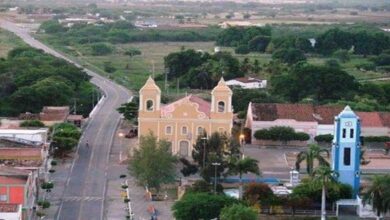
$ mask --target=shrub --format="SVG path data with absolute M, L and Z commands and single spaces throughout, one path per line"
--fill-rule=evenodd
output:
M 96 56 L 100 56 L 110 54 L 114 51 L 114 49 L 112 45 L 105 43 L 94 43 L 90 45 L 92 55 Z
M 356 68 L 368 71 L 374 71 L 376 69 L 376 65 L 372 62 L 363 62 L 358 64 L 357 63 Z
M 41 188 L 44 189 L 52 189 L 54 187 L 54 183 L 50 182 L 45 182 L 41 184 Z
M 52 166 L 56 166 L 57 165 L 57 161 L 56 160 L 53 160 L 52 162 L 51 160 L 51 164 Z
M 322 189 L 322 185 L 319 181 L 311 180 L 305 180 L 299 185 L 293 189 L 293 193 L 290 195 L 295 196 L 302 198 L 309 198 L 313 200 L 315 202 L 320 203 L 321 201 Z M 340 199 L 346 199 L 351 198 L 352 194 L 352 189 L 350 185 L 340 183 L 332 182 L 328 184 L 327 191 L 327 201 L 331 203 L 332 203 Z
M 121 185 L 122 189 L 127 189 L 129 187 L 126 185 L 122 185 L 122 187 Z
M 236 48 L 235 49 L 235 53 L 238 54 L 248 54 L 250 51 L 249 47 L 246 45 L 240 45 Z
M 50 206 L 50 202 L 46 200 L 41 200 L 36 203 L 44 209 L 51 207 Z
M 22 121 L 24 122 L 20 123 L 20 127 L 45 127 L 44 123 L 38 120 L 25 120 L 27 121 Z
M 206 193 L 186 193 L 183 198 L 175 203 L 172 208 L 174 216 L 177 220 L 187 220 L 210 219 L 216 218 L 219 216 L 222 209 L 235 203 L 237 203 L 237 199 L 223 195 L 217 195 Z
M 324 142 L 328 143 L 332 142 L 333 138 L 333 135 L 331 134 L 322 134 L 324 135 L 319 135 L 315 136 L 314 140 L 318 142 Z
M 366 136 L 361 138 L 364 140 L 362 141 L 367 142 L 388 142 L 390 141 L 390 137 L 388 136 Z
M 242 204 L 234 204 L 231 206 L 229 206 L 222 209 L 220 216 L 220 220 L 254 220 L 258 219 L 257 213 L 256 212 L 253 208 L 245 206 Z
M 305 141 L 310 139 L 310 137 L 308 134 L 301 132 L 295 132 L 293 128 L 285 126 L 275 126 L 268 129 L 265 129 L 257 130 L 254 135 L 256 139 L 263 140 L 284 141 L 289 141 L 294 140 Z

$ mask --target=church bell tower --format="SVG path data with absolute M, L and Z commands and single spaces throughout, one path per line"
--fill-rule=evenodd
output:
M 352 187 L 353 191 L 353 198 L 356 198 L 359 192 L 360 184 L 360 153 L 361 149 L 360 142 L 360 120 L 358 116 L 353 112 L 349 106 L 346 106 L 344 110 L 336 117 L 335 116 L 334 137 L 332 147 L 332 169 L 338 173 L 337 180 L 342 183 L 348 184 Z

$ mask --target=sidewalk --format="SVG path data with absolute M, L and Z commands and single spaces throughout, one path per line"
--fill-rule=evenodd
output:
M 136 138 L 130 139 L 116 135 L 111 151 L 108 172 L 108 180 L 105 204 L 105 209 L 106 219 L 111 220 L 122 219 L 126 219 L 126 215 L 128 215 L 127 204 L 121 196 L 121 192 L 122 190 L 121 185 L 128 179 L 130 198 L 134 215 L 134 220 L 150 220 L 151 214 L 147 211 L 148 205 L 153 205 L 157 211 L 158 215 L 158 220 L 173 220 L 171 209 L 174 201 L 172 199 L 168 199 L 168 201 L 146 201 L 144 197 L 145 189 L 136 184 L 136 179 L 130 176 L 127 168 L 129 164 L 125 163 L 120 164 L 119 159 L 122 151 L 122 155 L 126 155 L 128 151 L 127 146 L 134 147 L 137 140 Z M 128 130 L 120 130 L 124 128 L 122 127 L 118 129 L 117 134 Z M 126 178 L 121 179 L 119 175 L 126 174 Z
M 71 169 L 73 158 L 76 154 L 72 153 L 69 158 L 65 159 L 66 160 L 59 159 L 55 159 L 53 160 L 57 161 L 57 165 L 51 167 L 56 171 L 53 173 L 49 174 L 49 181 L 52 181 L 54 183 L 54 187 L 51 191 L 51 192 L 46 193 L 46 200 L 48 200 L 51 204 L 49 208 L 48 209 L 44 209 L 43 212 L 47 214 L 46 215 L 45 219 L 55 219 L 55 215 L 57 214 L 65 188 L 67 181 L 67 179 Z M 45 192 L 41 189 L 40 190 L 40 194 L 41 194 L 40 198 L 43 198 Z

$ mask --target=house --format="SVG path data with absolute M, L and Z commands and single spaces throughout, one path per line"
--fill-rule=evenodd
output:
M 199 97 L 192 95 L 188 95 L 174 102 L 164 105 L 161 104 L 161 90 L 155 83 L 153 79 L 150 77 L 140 91 L 140 99 L 138 123 L 138 137 L 148 135 L 151 131 L 159 139 L 164 139 L 171 143 L 172 154 L 178 154 L 182 156 L 190 156 L 197 137 L 205 131 L 208 135 L 214 132 L 222 132 L 231 133 L 233 116 L 232 107 L 232 92 L 223 79 L 220 80 L 218 84 L 211 92 L 211 103 Z
M 43 122 L 46 126 L 51 126 L 57 123 L 60 123 L 65 122 L 70 115 L 70 110 L 69 106 L 44 106 L 41 112 L 38 114 L 26 112 L 19 115 L 19 120 L 39 120 Z
M 231 87 L 240 87 L 244 89 L 249 89 L 266 88 L 267 86 L 267 80 L 263 80 L 251 77 L 239 77 L 241 78 L 237 78 L 227 81 L 226 84 L 227 85 Z
M 318 106 L 310 104 L 291 104 L 273 103 L 269 104 L 259 103 L 249 103 L 245 125 L 245 127 L 250 128 L 252 132 L 252 140 L 256 143 L 256 139 L 253 136 L 257 130 L 269 128 L 275 126 L 288 126 L 293 128 L 298 132 L 304 132 L 310 135 L 312 141 L 315 136 L 323 134 L 333 134 L 334 130 L 334 118 L 343 110 L 343 106 L 332 106 L 324 105 Z M 361 121 L 362 130 L 361 132 L 362 136 L 386 136 L 390 135 L 390 113 L 382 112 L 356 112 Z
M 12 204 L 0 203 L 0 220 L 22 220 L 22 206 L 18 204 Z
M 0 166 L 0 204 L 10 204 L 9 208 L 12 212 L 11 205 L 22 205 L 23 219 L 30 219 L 35 202 L 36 196 L 36 176 L 32 171 L 3 166 Z
M 0 129 L 0 138 L 7 138 L 5 137 L 11 138 L 18 139 L 22 141 L 25 140 L 31 142 L 33 142 L 47 144 L 48 137 L 48 133 L 49 129 L 47 128 L 41 128 L 37 129 Z

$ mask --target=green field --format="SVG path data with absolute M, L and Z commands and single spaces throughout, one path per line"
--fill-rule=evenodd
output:
M 25 46 L 26 44 L 21 40 L 13 34 L 9 32 L 2 29 L 0 29 L 0 57 L 6 57 L 9 51 L 18 46 Z
M 179 51 L 182 49 L 192 49 L 212 53 L 216 44 L 213 42 L 146 42 L 144 43 L 138 43 L 116 44 L 113 53 L 103 56 L 94 56 L 89 54 L 89 49 L 82 45 L 70 46 L 65 47 L 57 44 L 52 44 L 52 46 L 71 56 L 85 66 L 92 69 L 109 78 L 135 91 L 139 90 L 150 74 L 156 76 L 165 72 L 164 67 L 164 57 L 170 53 Z M 356 68 L 355 65 L 362 62 L 367 61 L 368 58 L 353 55 L 350 60 L 344 63 L 340 63 L 343 69 L 360 80 L 378 78 L 386 76 L 385 74 L 379 72 L 369 71 L 362 71 Z M 240 60 L 247 58 L 252 62 L 257 59 L 263 67 L 272 60 L 271 54 L 257 53 L 250 53 L 245 55 L 235 54 L 236 57 Z M 309 56 L 308 62 L 314 64 L 324 64 L 328 58 L 317 56 Z M 124 52 L 131 48 L 135 48 L 141 51 L 142 55 L 131 57 L 125 55 Z M 104 68 L 108 63 L 116 69 L 113 73 L 106 72 Z M 257 75 L 261 78 L 269 79 L 270 75 L 266 71 L 262 71 Z M 221 50 L 230 52 L 234 54 L 234 49 L 227 47 L 222 47 Z M 37 37 L 48 43 L 47 36 L 42 34 Z M 168 82 L 171 87 L 175 86 L 177 82 Z M 161 86 L 163 82 L 158 82 Z

